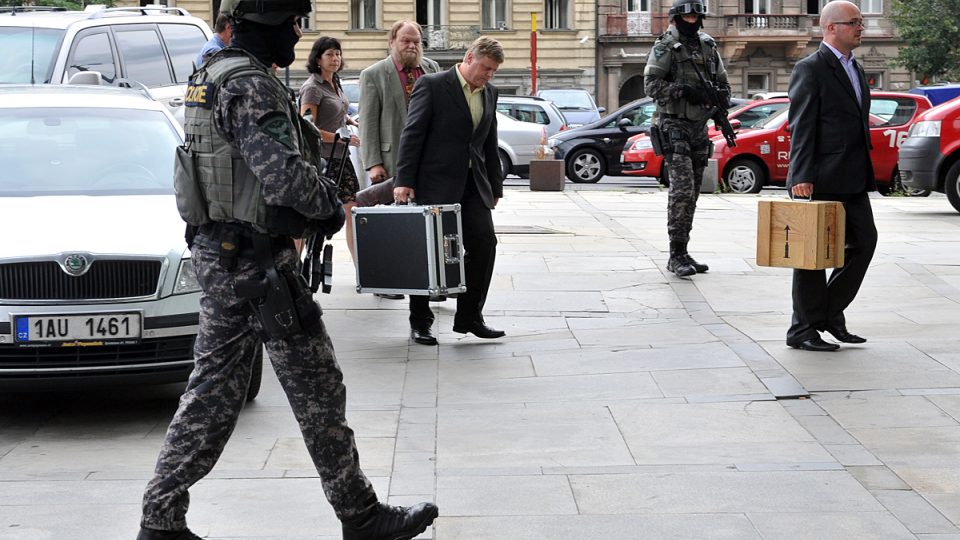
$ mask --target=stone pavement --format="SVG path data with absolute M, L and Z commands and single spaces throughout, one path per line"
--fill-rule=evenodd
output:
M 396 504 L 435 499 L 442 514 L 426 537 L 441 540 L 516 539 L 960 539 L 960 217 L 943 198 L 873 198 L 881 245 L 858 299 L 847 312 L 850 329 L 870 342 L 828 354 L 791 350 L 783 344 L 790 310 L 790 271 L 754 266 L 756 196 L 703 195 L 690 250 L 712 270 L 684 281 L 666 272 L 665 193 L 660 190 L 533 192 L 510 189 L 495 215 L 500 241 L 496 274 L 486 309 L 488 323 L 508 331 L 506 339 L 487 341 L 451 333 L 454 302 L 438 303 L 439 348 L 408 343 L 405 303 L 355 294 L 349 259 L 341 239 L 334 293 L 320 297 L 347 381 L 350 421 L 357 434 L 362 461 L 382 497 Z M 176 386 L 106 392 L 0 397 L 0 537 L 4 539 L 133 539 L 137 527 L 140 496 L 176 402 Z M 323 495 L 282 392 L 271 372 L 258 399 L 247 407 L 217 469 L 192 490 L 191 528 L 209 538 L 252 539 L 339 538 L 339 526 Z

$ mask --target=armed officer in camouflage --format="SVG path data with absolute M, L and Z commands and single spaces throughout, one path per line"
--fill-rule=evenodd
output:
M 650 136 L 658 136 L 670 182 L 667 208 L 670 251 L 667 269 L 682 277 L 707 272 L 709 266 L 697 262 L 688 254 L 687 247 L 704 170 L 711 153 L 711 144 L 707 136 L 706 122 L 719 111 L 725 116 L 730 94 L 726 73 L 712 37 L 700 31 L 707 10 L 701 0 L 675 0 L 668 14 L 672 22 L 667 31 L 658 38 L 649 54 L 644 74 L 645 93 L 656 101 L 659 121 Z M 713 93 L 707 85 L 714 85 Z
M 220 8 L 231 20 L 234 30 L 232 46 L 217 52 L 191 79 L 186 98 L 186 145 L 178 149 L 175 180 L 178 208 L 187 223 L 193 263 L 202 291 L 199 328 L 195 346 L 195 367 L 166 435 L 152 479 L 145 490 L 139 540 L 200 538 L 187 530 L 188 489 L 212 470 L 237 422 L 251 376 L 253 353 L 262 339 L 299 424 L 327 498 L 343 525 L 343 537 L 348 540 L 411 539 L 426 529 L 438 514 L 437 507 L 426 502 L 408 508 L 383 505 L 360 467 L 354 436 L 345 419 L 345 388 L 331 342 L 311 290 L 299 273 L 300 261 L 291 238 L 316 234 L 331 235 L 343 226 L 344 214 L 333 183 L 319 174 L 319 142 L 311 123 L 301 121 L 287 88 L 271 73 L 271 63 L 284 68 L 294 61 L 294 47 L 301 35 L 297 20 L 311 11 L 311 0 L 224 0 Z

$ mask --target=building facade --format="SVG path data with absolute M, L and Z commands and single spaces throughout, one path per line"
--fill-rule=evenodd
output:
M 532 88 L 531 73 L 531 29 L 536 16 L 538 88 L 580 87 L 593 91 L 596 85 L 596 5 L 591 0 L 325 0 L 315 2 L 313 12 L 301 22 L 304 34 L 297 48 L 297 60 L 291 68 L 291 77 L 294 87 L 306 77 L 305 62 L 312 44 L 321 35 L 333 36 L 341 41 L 345 63 L 342 77 L 357 77 L 360 71 L 388 54 L 387 41 L 389 29 L 397 19 L 414 19 L 423 26 L 425 55 L 447 68 L 461 60 L 469 44 L 482 34 L 499 40 L 504 46 L 506 59 L 494 81 L 503 94 L 529 94 Z M 170 0 L 169 5 L 185 8 L 192 14 L 212 23 L 219 8 L 220 0 Z
M 816 50 L 822 38 L 818 13 L 827 0 L 705 0 L 710 15 L 704 21 L 704 31 L 716 39 L 720 46 L 734 96 L 749 97 L 761 92 L 786 91 L 794 63 Z M 597 101 L 611 110 L 643 95 L 643 74 L 647 56 L 654 41 L 669 25 L 667 13 L 673 0 L 598 0 Z M 905 91 L 914 86 L 912 74 L 906 69 L 892 64 L 902 44 L 890 17 L 890 0 L 852 0 L 860 5 L 865 24 L 861 46 L 854 52 L 864 67 L 871 88 L 894 91 Z

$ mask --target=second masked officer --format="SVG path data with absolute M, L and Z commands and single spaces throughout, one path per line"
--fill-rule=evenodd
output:
M 645 93 L 657 102 L 659 141 L 664 155 L 670 181 L 667 212 L 670 253 L 667 269 L 682 277 L 706 272 L 709 267 L 694 260 L 687 250 L 695 210 L 705 168 L 711 153 L 711 143 L 707 136 L 707 121 L 719 111 L 725 116 L 729 101 L 730 90 L 725 70 L 713 38 L 700 31 L 707 11 L 701 0 L 675 0 L 668 14 L 671 23 L 666 32 L 660 36 L 652 47 L 644 73 Z
M 212 470 L 237 422 L 251 374 L 254 349 L 263 340 L 277 376 L 290 403 L 327 498 L 343 525 L 344 540 L 411 539 L 429 526 L 438 513 L 435 505 L 425 502 L 410 508 L 383 505 L 361 469 L 353 432 L 345 419 L 346 391 L 331 342 L 310 288 L 299 274 L 300 262 L 292 240 L 316 233 L 330 236 L 341 228 L 345 219 L 333 182 L 319 175 L 318 134 L 309 123 L 301 120 L 287 88 L 272 74 L 271 64 L 286 68 L 294 61 L 294 47 L 301 36 L 298 20 L 312 9 L 310 0 L 224 0 L 220 10 L 230 18 L 234 29 L 232 46 L 215 53 L 191 79 L 186 97 L 186 145 L 178 150 L 176 180 L 178 209 L 197 234 L 188 233 L 193 263 L 202 291 L 198 337 L 195 344 L 195 366 L 161 448 L 154 475 L 144 493 L 140 540 L 200 538 L 187 530 L 188 489 Z

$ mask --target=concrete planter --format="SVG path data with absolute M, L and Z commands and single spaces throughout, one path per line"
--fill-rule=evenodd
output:
M 535 159 L 530 161 L 530 169 L 529 174 L 531 191 L 563 191 L 565 183 L 564 168 L 564 161 L 556 159 Z

